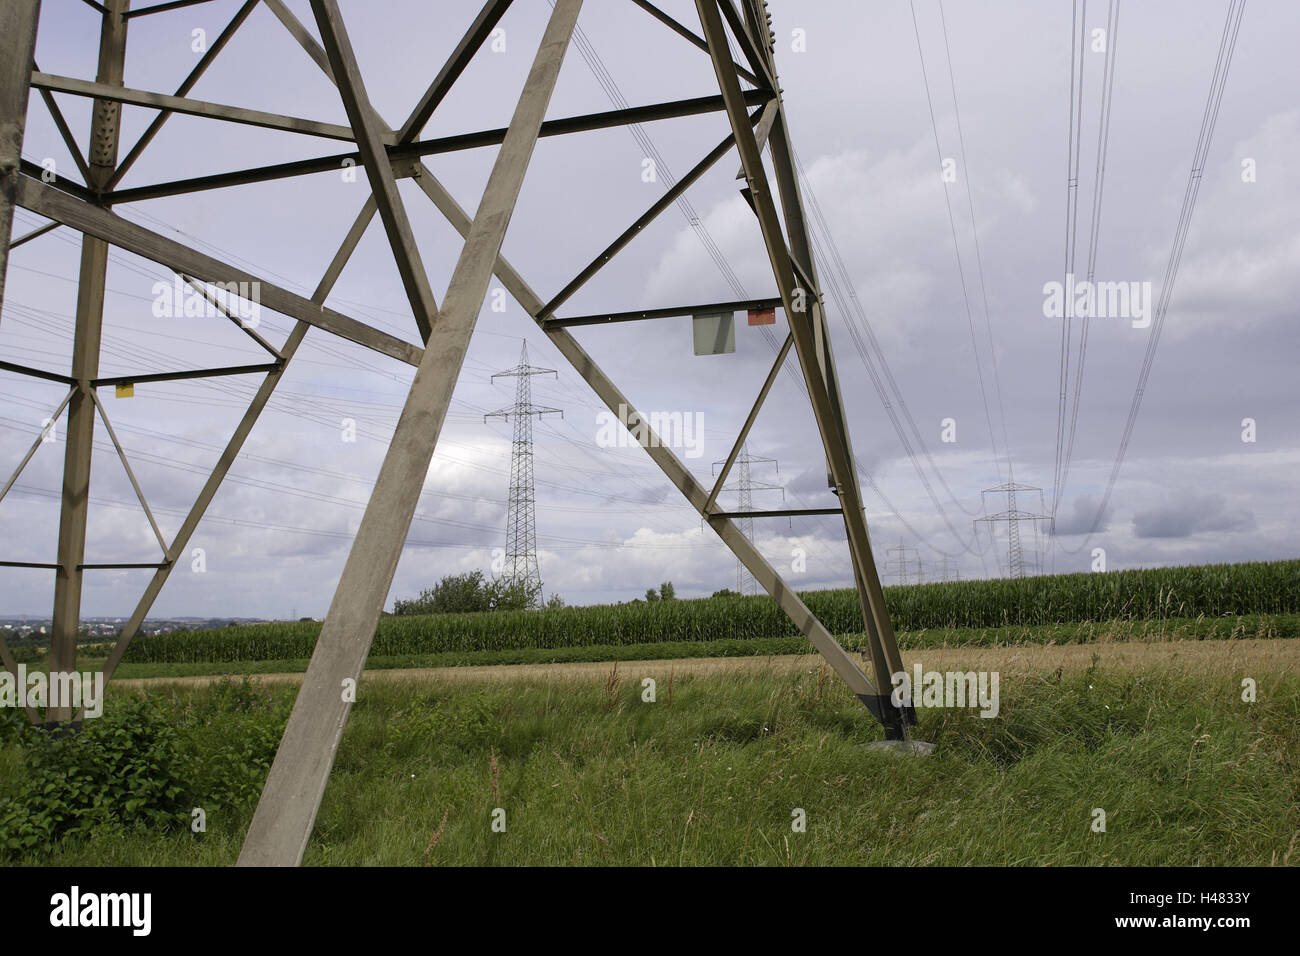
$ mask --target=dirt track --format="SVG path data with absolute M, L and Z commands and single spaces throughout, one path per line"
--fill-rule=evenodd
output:
M 1087 668 L 1096 652 L 1101 669 L 1133 669 L 1157 667 L 1191 668 L 1201 672 L 1238 671 L 1247 666 L 1264 672 L 1300 668 L 1300 639 L 1243 640 L 1142 643 L 1110 643 L 1000 648 L 943 648 L 904 652 L 905 665 L 920 663 L 928 670 L 996 670 L 1003 673 Z M 369 670 L 364 673 L 363 681 L 425 681 L 444 680 L 478 682 L 530 680 L 551 681 L 605 679 L 616 665 L 611 662 L 568 663 Z M 616 664 L 621 678 L 648 676 L 667 678 L 671 672 L 677 675 L 815 669 L 824 663 L 816 654 L 769 657 L 702 658 L 669 660 L 626 661 Z M 209 676 L 126 679 L 112 682 L 123 687 L 147 688 L 165 685 L 199 685 L 222 679 L 218 674 Z M 275 684 L 301 682 L 302 673 L 254 675 L 259 680 Z

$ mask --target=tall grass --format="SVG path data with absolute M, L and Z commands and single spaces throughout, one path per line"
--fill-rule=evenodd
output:
M 886 603 L 896 630 L 1037 626 L 1089 621 L 1150 620 L 1300 612 L 1300 560 L 1217 565 L 931 584 L 885 588 Z M 382 618 L 377 630 L 371 654 L 395 655 L 699 641 L 786 637 L 798 635 L 796 627 L 770 598 L 758 597 L 669 601 L 531 611 Z M 226 662 L 310 657 L 321 625 L 315 622 L 275 622 L 141 638 L 134 642 L 124 660 L 141 663 Z M 803 600 L 832 633 L 850 634 L 864 629 L 856 593 L 850 589 L 804 592 Z
M 1004 673 L 999 718 L 984 720 L 967 711 L 922 710 L 919 737 L 938 744 L 934 756 L 918 761 L 862 749 L 880 730 L 849 690 L 818 667 L 683 674 L 659 682 L 657 703 L 645 703 L 635 666 L 565 681 L 517 679 L 489 683 L 443 680 L 370 684 L 354 708 L 307 852 L 309 865 L 1046 865 L 1237 866 L 1300 863 L 1296 720 L 1300 691 L 1293 655 L 1250 658 L 1251 673 L 1272 675 L 1257 704 L 1240 703 L 1241 663 L 1220 654 L 1212 661 L 1131 669 L 1102 648 L 1093 667 Z M 191 833 L 187 820 L 168 832 L 123 823 L 29 850 L 14 863 L 49 865 L 229 865 L 238 852 L 294 688 L 267 687 L 265 703 L 218 718 L 231 704 L 219 686 L 154 689 L 199 764 L 176 783 L 209 812 L 207 833 Z M 22 781 L 22 748 L 0 746 L 0 799 Z M 806 811 L 807 832 L 791 832 L 792 809 Z M 1106 833 L 1091 830 L 1094 807 L 1107 811 Z M 506 833 L 491 830 L 492 813 L 505 810 Z M 104 720 L 116 721 L 121 705 L 108 707 Z

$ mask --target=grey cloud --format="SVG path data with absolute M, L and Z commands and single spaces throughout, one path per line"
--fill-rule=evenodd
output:
M 1234 532 L 1250 530 L 1256 526 L 1253 512 L 1240 508 L 1229 508 L 1225 495 L 1214 493 L 1199 494 L 1193 491 L 1181 491 L 1173 502 L 1136 513 L 1133 518 L 1133 531 L 1137 538 L 1184 538 L 1200 532 Z
M 1092 533 L 1099 533 L 1107 530 L 1110 522 L 1110 508 L 1096 523 L 1099 499 L 1091 495 L 1084 495 L 1074 500 L 1070 508 L 1063 512 L 1058 513 L 1055 526 L 1056 534 L 1060 536 L 1069 536 Z

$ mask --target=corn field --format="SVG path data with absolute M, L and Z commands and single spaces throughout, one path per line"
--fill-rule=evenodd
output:
M 1144 620 L 1300 612 L 1300 560 L 1201 566 L 886 587 L 886 603 L 896 630 L 1047 625 L 1087 621 Z M 382 617 L 370 652 L 379 656 L 475 651 L 797 636 L 794 625 L 769 597 L 762 597 L 664 601 L 530 611 Z M 309 658 L 320 629 L 320 622 L 274 622 L 138 638 L 123 659 L 133 662 L 220 662 Z M 863 624 L 855 590 L 806 591 L 801 597 L 833 634 L 861 633 Z

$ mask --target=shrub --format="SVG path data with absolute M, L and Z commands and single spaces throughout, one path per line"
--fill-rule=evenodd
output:
M 43 657 L 43 651 L 40 647 L 30 644 L 17 644 L 11 648 L 15 663 L 24 663 L 28 664 L 40 662 Z
M 474 613 L 498 610 L 522 610 L 533 606 L 540 592 L 540 586 L 530 586 L 523 582 L 500 578 L 489 581 L 481 570 L 446 576 L 431 589 L 424 589 L 416 599 L 395 601 L 393 614 L 401 616 L 453 613 Z
M 184 732 L 187 752 L 199 757 L 187 776 L 195 806 L 249 810 L 255 805 L 278 747 L 293 699 L 292 695 L 276 694 L 265 685 L 246 676 L 226 677 L 209 685 L 188 711 Z
M 27 772 L 19 793 L 0 803 L 0 853 L 45 846 L 67 834 L 85 833 L 105 824 L 128 824 L 168 830 L 189 816 L 181 799 L 183 767 L 176 728 L 156 701 L 136 697 L 119 700 L 105 716 L 86 722 L 81 733 L 53 732 L 28 727 L 22 735 Z
M 486 590 L 490 611 L 509 611 L 524 610 L 534 606 L 540 593 L 540 585 L 530 585 L 522 581 L 513 581 L 501 577 L 487 585 Z
M 441 613 L 470 613 L 490 610 L 490 597 L 485 584 L 483 571 L 476 571 L 463 574 L 446 576 L 434 587 L 423 591 L 413 600 L 399 600 L 395 602 L 394 613 L 399 616 Z

